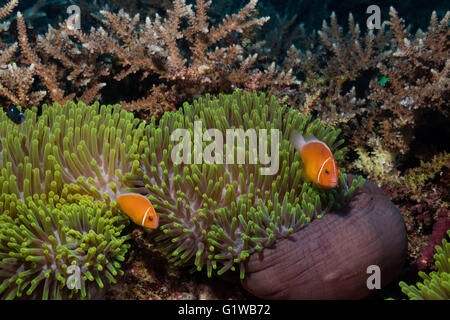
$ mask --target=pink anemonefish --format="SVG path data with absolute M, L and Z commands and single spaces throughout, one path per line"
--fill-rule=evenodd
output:
M 300 152 L 301 157 L 303 164 L 304 175 L 306 179 L 324 188 L 332 188 L 337 187 L 340 171 L 337 167 L 333 154 L 327 145 L 323 142 L 313 137 L 307 140 L 299 133 L 295 131 L 290 138 L 296 150 Z
M 145 197 L 141 195 L 137 194 L 123 194 L 117 198 L 117 202 L 124 213 L 135 223 L 145 228 L 154 229 L 158 228 L 159 221 L 159 217 L 156 213 L 150 201 Z

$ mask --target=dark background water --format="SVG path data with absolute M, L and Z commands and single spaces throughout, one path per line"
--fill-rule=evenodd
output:
M 331 13 L 335 12 L 340 25 L 346 26 L 350 11 L 361 27 L 366 26 L 366 21 L 369 16 L 366 12 L 367 7 L 371 5 L 378 5 L 381 11 L 382 21 L 389 19 L 389 7 L 393 6 L 412 28 L 412 30 L 419 28 L 425 29 L 429 23 L 431 14 L 434 9 L 441 19 L 450 8 L 450 1 L 431 0 L 421 1 L 355 0 L 349 0 L 345 1 L 333 0 L 316 1 L 312 0 L 260 0 L 257 7 L 259 15 L 268 15 L 272 17 L 272 22 L 275 22 L 277 13 L 280 17 L 292 17 L 297 14 L 293 26 L 303 24 L 308 31 L 321 28 L 323 19 L 329 19 Z M 60 22 L 69 16 L 66 11 L 68 6 L 75 4 L 80 6 L 82 17 L 83 29 L 89 29 L 91 25 L 95 24 L 96 19 L 90 19 L 93 13 L 107 7 L 114 12 L 121 8 L 128 12 L 134 13 L 139 12 L 143 16 L 147 15 L 152 16 L 156 12 L 163 16 L 170 0 L 162 1 L 158 0 L 130 1 L 121 0 L 109 1 L 52 0 L 48 1 L 36 0 L 21 0 L 18 9 L 24 13 L 29 26 L 36 28 L 37 34 L 46 31 L 48 24 L 56 26 Z M 227 1 L 213 0 L 211 7 L 210 14 L 213 19 L 220 21 L 225 14 L 231 14 L 236 12 L 249 1 Z M 195 0 L 191 0 L 187 3 L 195 3 Z

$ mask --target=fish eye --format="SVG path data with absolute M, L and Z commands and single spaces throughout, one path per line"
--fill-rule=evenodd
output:
M 329 172 L 326 168 L 325 173 L 328 174 L 329 174 Z
M 153 218 L 151 217 L 147 218 L 150 220 L 148 221 L 153 221 Z

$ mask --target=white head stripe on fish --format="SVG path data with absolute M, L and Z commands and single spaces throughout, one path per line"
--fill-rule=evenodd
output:
M 319 171 L 317 178 L 317 182 L 319 185 L 319 180 L 320 176 L 325 164 L 327 164 L 325 163 L 331 159 L 331 157 L 328 157 L 323 163 Z
M 337 172 L 338 172 L 338 170 L 336 166 L 336 162 L 334 161 L 333 160 L 334 171 Z
M 149 206 L 146 211 L 145 213 L 141 224 L 143 225 L 141 226 L 144 226 L 145 220 L 147 216 L 149 209 L 150 211 L 151 206 Z

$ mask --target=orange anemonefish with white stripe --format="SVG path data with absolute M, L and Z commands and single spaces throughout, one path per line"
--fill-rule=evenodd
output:
M 304 175 L 306 179 L 323 188 L 333 188 L 337 186 L 340 172 L 336 165 L 334 157 L 329 147 L 324 142 L 312 137 L 307 140 L 298 132 L 294 131 L 291 137 L 291 141 L 297 151 L 299 151 L 302 158 Z
M 158 228 L 159 221 L 159 217 L 156 213 L 150 201 L 145 197 L 139 194 L 123 194 L 118 197 L 117 200 L 118 203 L 123 212 L 135 223 L 145 228 L 154 229 Z

